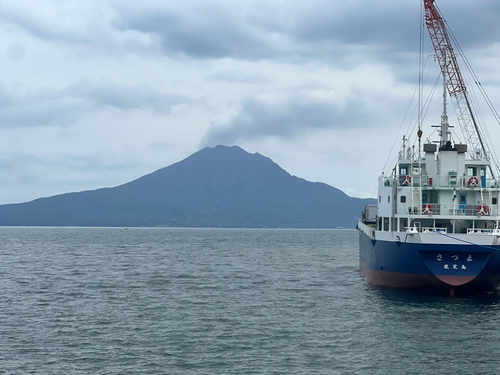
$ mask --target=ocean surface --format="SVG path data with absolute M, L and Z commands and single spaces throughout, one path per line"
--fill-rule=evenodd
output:
M 358 233 L 353 230 L 243 230 L 79 228 L 0 228 L 0 374 L 500 374 L 500 296 L 495 293 L 469 298 L 440 297 L 371 287 L 360 275 L 358 269 Z

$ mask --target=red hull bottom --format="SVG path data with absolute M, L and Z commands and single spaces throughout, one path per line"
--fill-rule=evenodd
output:
M 360 257 L 360 273 L 366 278 L 368 282 L 374 285 L 379 286 L 419 290 L 428 290 L 443 291 L 453 289 L 454 294 L 454 287 L 462 287 L 466 289 L 470 283 L 477 278 L 473 276 L 451 276 L 443 275 L 437 276 L 433 275 L 415 274 L 402 273 L 374 270 L 368 269 Z M 489 280 L 477 291 L 494 290 L 498 287 L 498 280 Z

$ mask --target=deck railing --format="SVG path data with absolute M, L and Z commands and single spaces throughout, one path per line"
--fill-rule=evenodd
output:
M 424 227 L 416 225 L 409 227 L 405 228 L 407 233 L 430 233 L 447 234 L 447 228 Z M 466 234 L 484 234 L 489 235 L 493 234 L 496 235 L 500 235 L 500 229 L 496 228 L 490 229 L 468 228 Z
M 373 239 L 377 238 L 375 236 L 375 233 L 376 229 L 363 223 L 359 218 L 358 223 L 358 229 L 360 230 L 368 236 L 369 238 Z
M 448 215 L 471 216 L 500 216 L 500 210 L 498 205 L 466 205 L 458 204 L 454 205 L 446 204 L 432 204 L 422 205 L 422 207 L 413 207 L 411 203 L 401 204 L 403 203 L 398 203 L 396 213 L 399 214 L 410 214 L 434 216 L 435 215 Z
M 454 188 L 498 188 L 500 185 L 500 181 L 496 179 L 482 177 L 480 176 L 461 176 L 451 175 L 447 176 L 429 175 L 422 176 L 402 175 L 397 176 L 384 177 L 384 186 L 407 186 L 427 188 L 431 189 L 443 187 Z

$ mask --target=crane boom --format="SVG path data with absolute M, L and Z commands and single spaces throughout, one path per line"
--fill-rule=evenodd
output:
M 444 78 L 448 93 L 454 105 L 457 118 L 469 149 L 468 154 L 471 159 L 489 159 L 490 152 L 482 137 L 470 104 L 467 90 L 449 36 L 444 20 L 438 11 L 434 4 L 435 0 L 424 0 L 425 14 L 426 25 Z

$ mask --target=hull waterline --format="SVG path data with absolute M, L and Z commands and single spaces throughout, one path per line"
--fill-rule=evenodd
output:
M 360 248 L 359 267 L 362 276 L 372 285 L 385 287 L 409 289 L 417 291 L 448 294 L 449 293 L 479 293 L 489 291 L 496 291 L 500 286 L 500 245 L 488 247 L 468 245 L 461 246 L 446 244 L 410 244 L 385 241 L 375 241 L 360 231 L 359 244 Z M 469 266 L 475 262 L 474 267 Z M 462 265 L 467 268 L 462 270 Z M 432 254 L 437 256 L 431 258 Z M 469 256 L 471 261 L 467 262 Z

